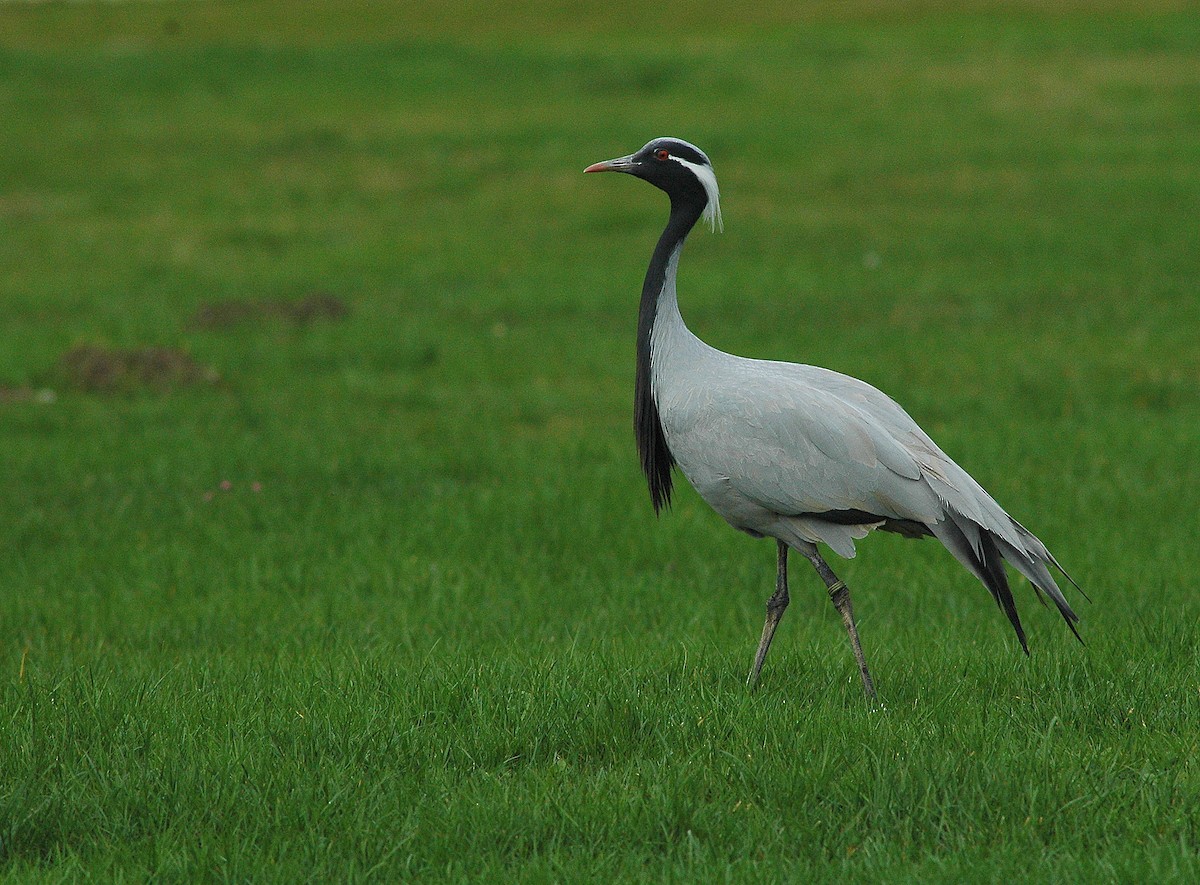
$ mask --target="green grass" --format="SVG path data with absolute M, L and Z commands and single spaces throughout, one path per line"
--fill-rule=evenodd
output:
M 1200 20 L 1190 4 L 849 4 L 758 4 L 725 21 L 719 3 L 680 16 L 663 4 L 470 4 L 419 11 L 375 3 L 4 4 L 0 15 L 0 647 L 0 877 L 11 880 L 1040 881 L 1195 881 L 1200 875 L 1200 607 L 1195 529 L 1200 487 L 1200 102 Z M 1086 648 L 1019 587 L 1033 654 L 1026 660 L 985 591 L 934 543 L 873 536 L 838 571 L 850 585 L 883 707 L 866 706 L 840 623 L 812 574 L 793 569 L 793 602 L 755 694 L 742 685 L 772 585 L 774 549 L 727 529 L 689 489 L 656 521 L 637 470 L 630 429 L 635 300 L 665 209 L 661 195 L 633 180 L 583 177 L 581 168 L 665 133 L 708 149 L 721 178 L 727 233 L 694 237 L 681 268 L 682 310 L 699 335 L 729 351 L 829 365 L 882 386 L 1051 548 L 1095 601 L 1079 603 Z M 97 393 L 72 386 L 58 359 L 74 345 L 178 347 L 222 376 L 218 384 Z M 301 326 L 269 315 L 211 330 L 193 320 L 211 302 L 297 298 L 319 290 L 344 299 L 350 316 Z

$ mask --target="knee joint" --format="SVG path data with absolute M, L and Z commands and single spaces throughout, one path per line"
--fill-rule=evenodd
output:
M 829 596 L 835 605 L 840 607 L 843 602 L 848 596 L 848 589 L 846 585 L 843 581 L 839 580 L 828 588 Z

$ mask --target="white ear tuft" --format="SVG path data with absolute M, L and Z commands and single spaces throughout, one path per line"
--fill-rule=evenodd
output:
M 715 232 L 723 229 L 723 222 L 719 199 L 719 189 L 714 171 L 709 165 L 694 163 L 672 155 L 672 159 L 691 170 L 696 176 L 704 188 L 708 199 L 702 217 L 709 225 L 711 230 Z

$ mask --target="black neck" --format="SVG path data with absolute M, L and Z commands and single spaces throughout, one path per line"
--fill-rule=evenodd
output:
M 668 266 L 672 257 L 681 247 L 688 234 L 704 210 L 705 202 L 672 197 L 670 217 L 653 253 L 646 275 L 640 304 L 637 336 L 634 427 L 642 468 L 647 480 L 655 512 L 670 504 L 672 492 L 672 469 L 676 461 L 668 448 L 651 385 L 651 337 L 657 314 L 658 301 L 667 281 Z

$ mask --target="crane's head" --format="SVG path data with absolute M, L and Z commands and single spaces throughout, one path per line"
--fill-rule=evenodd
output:
M 610 171 L 628 173 L 645 180 L 667 193 L 674 203 L 688 203 L 702 207 L 702 216 L 714 231 L 722 227 L 718 185 L 710 160 L 704 152 L 694 145 L 680 139 L 665 137 L 652 140 L 636 153 L 591 165 L 584 170 L 588 173 Z

